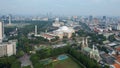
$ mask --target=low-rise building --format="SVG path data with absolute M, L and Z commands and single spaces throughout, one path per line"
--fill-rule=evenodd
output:
M 50 42 L 50 40 L 55 38 L 56 37 L 49 34 L 45 33 L 40 35 L 42 36 L 40 37 L 42 37 L 49 40 Z

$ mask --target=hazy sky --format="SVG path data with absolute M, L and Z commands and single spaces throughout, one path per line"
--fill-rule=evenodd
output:
M 51 12 L 53 13 L 51 14 L 67 15 L 107 15 L 120 16 L 120 0 L 0 0 L 0 14 L 17 14 L 21 15 L 19 14 L 25 15 L 23 14 L 27 15 L 31 15 L 44 14 Z

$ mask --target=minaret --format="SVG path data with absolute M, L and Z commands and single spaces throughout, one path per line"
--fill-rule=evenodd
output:
M 95 46 L 93 44 L 93 51 L 95 51 Z
M 35 35 L 37 35 L 37 25 L 35 25 Z
M 56 17 L 55 22 L 59 22 L 59 18 L 57 18 Z
M 82 43 L 82 47 L 83 47 L 85 46 L 84 42 L 85 44 L 84 39 L 83 37 Z
M 11 16 L 9 14 L 9 25 L 11 25 Z
M 85 45 L 88 47 L 88 39 L 86 37 Z
M 47 33 L 47 30 L 44 32 Z

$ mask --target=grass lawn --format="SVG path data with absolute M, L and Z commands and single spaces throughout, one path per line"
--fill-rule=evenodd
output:
M 58 61 L 56 61 L 48 65 L 47 64 L 45 68 L 83 68 L 75 62 L 70 58 L 67 59 Z

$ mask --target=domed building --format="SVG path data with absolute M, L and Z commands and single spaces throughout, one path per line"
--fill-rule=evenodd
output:
M 62 26 L 61 28 L 60 26 L 60 30 L 64 31 L 68 31 L 70 29 L 66 26 Z
M 53 31 L 53 33 L 61 39 L 65 36 L 68 36 L 66 37 L 71 38 L 72 35 L 75 31 L 73 28 L 65 26 L 60 27 L 58 30 Z

